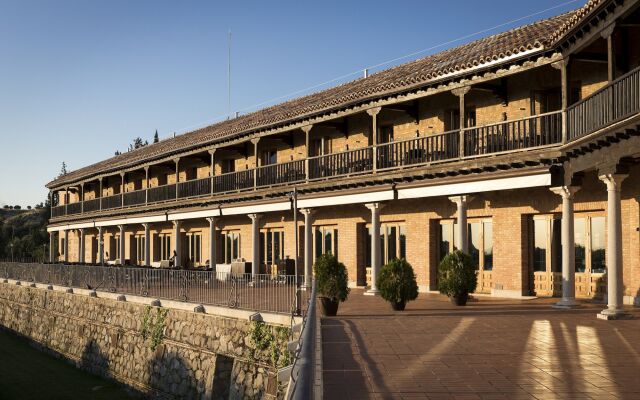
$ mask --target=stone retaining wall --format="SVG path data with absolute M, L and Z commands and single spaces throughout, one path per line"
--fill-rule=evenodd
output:
M 26 337 L 47 349 L 59 354 L 75 363 L 78 367 L 123 383 L 153 398 L 218 399 L 274 399 L 282 396 L 277 387 L 277 370 L 272 364 L 268 351 L 256 351 L 250 339 L 251 321 L 222 317 L 131 303 L 3 283 L 0 287 L 0 326 Z M 161 331 L 164 337 L 154 339 Z M 278 343 L 283 348 L 287 343 Z

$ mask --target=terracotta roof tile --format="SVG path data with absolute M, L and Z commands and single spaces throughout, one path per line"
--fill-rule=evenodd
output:
M 398 92 L 426 84 L 447 74 L 454 74 L 493 61 L 499 60 L 531 50 L 545 51 L 598 5 L 607 0 L 591 0 L 584 6 L 576 10 L 488 37 L 373 74 L 366 78 L 359 79 L 315 93 L 291 100 L 233 119 L 221 122 L 117 156 L 71 172 L 49 183 L 46 187 L 56 187 L 76 182 L 96 175 L 134 166 L 146 161 L 171 155 L 177 152 L 214 143 L 219 140 L 249 133 L 254 130 L 343 107 L 381 95 Z

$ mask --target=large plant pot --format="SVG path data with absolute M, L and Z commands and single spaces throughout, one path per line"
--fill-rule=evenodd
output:
M 457 306 L 465 306 L 467 302 L 468 298 L 468 293 L 463 293 L 465 294 L 460 294 L 452 296 L 450 298 L 451 303 Z
M 339 301 L 333 301 L 332 299 L 325 297 L 320 297 L 321 308 L 321 312 L 323 316 L 336 316 L 339 304 Z
M 391 302 L 391 306 L 394 311 L 404 311 L 406 306 L 406 302 L 402 301 L 403 302 Z

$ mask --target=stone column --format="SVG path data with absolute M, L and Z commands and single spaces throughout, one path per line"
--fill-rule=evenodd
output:
M 149 223 L 145 223 L 141 225 L 143 225 L 145 233 L 145 237 L 144 258 L 144 262 L 146 266 L 151 266 L 150 249 L 151 236 L 150 231 L 150 225 Z
M 562 254 L 562 300 L 552 306 L 559 308 L 573 308 L 580 305 L 575 298 L 575 250 L 574 227 L 574 206 L 573 201 L 574 195 L 579 189 L 579 187 L 573 186 L 562 186 L 549 189 L 554 193 L 562 196 L 562 225 L 561 232 Z
M 372 153 L 373 161 L 372 159 L 373 165 L 373 169 L 374 173 L 378 168 L 377 163 L 377 155 L 378 135 L 377 120 L 377 116 L 381 110 L 381 107 L 373 107 L 375 108 L 368 109 L 367 112 L 372 118 L 372 144 L 373 148 Z
M 119 237 L 120 243 L 119 255 L 120 263 L 121 265 L 125 265 L 125 225 L 119 225 L 120 235 L 120 239 Z
M 622 242 L 621 203 L 621 187 L 622 181 L 628 176 L 621 174 L 607 174 L 598 176 L 607 185 L 607 238 L 606 261 L 607 269 L 608 301 L 607 308 L 600 313 L 598 317 L 604 319 L 617 319 L 627 317 L 628 314 L 622 309 L 623 299 Z
M 374 296 L 379 294 L 377 287 L 377 279 L 381 265 L 380 231 L 380 211 L 384 205 L 380 203 L 369 203 L 364 205 L 371 211 L 371 280 L 371 288 L 365 292 L 365 295 L 372 295 Z
M 104 265 L 104 239 L 102 229 L 102 227 L 97 227 L 98 231 L 98 239 L 97 237 L 98 245 L 98 261 L 100 265 Z
M 312 273 L 313 263 L 313 248 L 312 231 L 313 215 L 314 211 L 311 209 L 300 209 L 300 212 L 304 215 L 305 219 L 304 228 L 304 266 L 305 276 L 303 288 L 307 289 L 311 287 L 313 272 Z
M 50 237 L 49 248 L 49 262 L 52 263 L 54 262 L 55 254 L 54 255 L 55 243 L 55 233 L 56 232 L 53 231 L 49 232 Z
M 259 244 L 259 221 L 262 214 L 250 214 L 248 215 L 252 222 L 252 275 L 256 275 L 259 274 L 260 253 Z
M 175 257 L 174 262 L 174 267 L 181 267 L 182 255 L 181 231 L 181 221 L 177 220 L 173 222 L 174 226 L 174 253 Z
M 467 212 L 468 203 L 472 198 L 468 195 L 461 195 L 457 196 L 453 196 L 449 197 L 449 200 L 455 203 L 457 207 L 457 228 L 455 234 L 458 249 L 467 254 L 469 253 L 468 242 Z
M 78 259 L 79 263 L 84 263 L 85 259 L 85 240 L 84 229 L 80 228 L 82 229 L 78 229 L 79 246 L 79 250 Z
M 216 262 L 217 258 L 216 249 L 216 231 L 215 227 L 216 223 L 216 217 L 209 217 L 207 219 L 209 223 L 209 265 L 215 273 L 216 269 Z
M 68 263 L 69 259 L 69 254 L 68 256 L 69 250 L 69 243 L 68 245 L 69 239 L 69 232 L 68 230 L 64 230 L 64 263 Z
M 465 86 L 457 89 L 453 89 L 451 93 L 459 98 L 459 124 L 460 128 L 459 139 L 459 157 L 465 157 L 464 134 L 464 129 L 466 124 L 465 115 L 465 95 L 470 91 L 471 87 L 469 86 Z

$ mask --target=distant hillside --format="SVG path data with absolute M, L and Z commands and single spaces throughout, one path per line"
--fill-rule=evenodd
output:
M 40 209 L 24 210 L 0 209 L 0 259 L 10 259 L 12 252 L 11 244 L 13 244 L 13 253 L 14 259 L 22 259 L 31 258 L 42 259 L 44 252 L 43 244 L 48 246 L 48 235 L 46 231 L 46 226 L 50 210 L 47 206 Z

